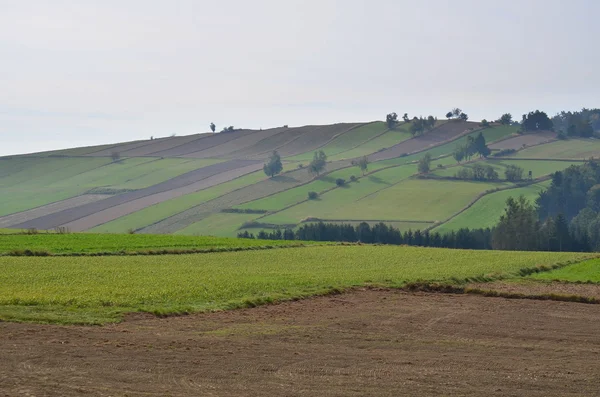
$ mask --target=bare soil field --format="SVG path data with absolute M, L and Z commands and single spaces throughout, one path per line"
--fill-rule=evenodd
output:
M 244 174 L 250 172 L 255 169 L 248 170 L 248 166 L 259 168 L 257 162 L 245 160 L 234 160 L 226 162 L 219 163 L 208 166 L 180 175 L 169 180 L 149 187 L 111 197 L 107 199 L 91 203 L 77 207 L 54 213 L 30 220 L 14 226 L 20 228 L 29 228 L 34 227 L 40 229 L 49 229 L 67 224 L 81 218 L 94 214 L 112 207 L 145 197 L 156 194 L 169 191 L 191 185 L 207 178 L 215 176 L 220 180 L 225 179 L 225 177 L 219 174 L 238 169 L 243 169 Z M 195 191 L 200 189 L 190 191 Z
M 0 218 L 0 228 L 4 228 L 13 225 L 22 223 L 46 215 L 98 201 L 111 197 L 110 195 L 92 194 L 88 194 L 86 195 L 82 195 L 39 207 L 29 210 L 1 217 Z
M 558 295 L 567 296 L 576 296 L 588 298 L 594 298 L 600 300 L 600 284 L 584 283 L 548 282 L 542 282 L 533 280 L 529 281 L 519 280 L 519 282 L 514 282 L 498 281 L 490 283 L 473 283 L 468 285 L 468 287 L 485 291 L 495 291 L 503 293 L 536 296 Z
M 151 153 L 152 156 L 167 157 L 179 157 L 191 153 L 197 152 L 215 147 L 236 139 L 259 132 L 258 130 L 235 130 L 235 131 L 220 133 L 210 134 L 204 137 L 189 142 L 184 145 L 182 145 L 164 150 Z
M 250 134 L 247 134 L 235 139 L 214 147 L 195 152 L 189 153 L 181 157 L 202 158 L 210 158 L 229 156 L 231 153 L 247 147 L 251 146 L 264 139 L 268 139 L 285 130 L 282 126 L 279 128 L 275 128 L 257 131 Z
M 121 153 L 125 157 L 140 157 L 147 156 L 152 157 L 154 153 L 184 146 L 191 142 L 192 142 L 209 137 L 213 134 L 206 133 L 196 134 L 184 136 L 155 139 L 149 144 L 142 147 L 133 148 Z
M 363 125 L 366 123 L 340 123 L 331 125 L 321 126 L 308 130 L 298 138 L 279 148 L 278 151 L 282 157 L 287 157 L 315 150 L 327 143 L 336 136 Z
M 279 133 L 266 139 L 264 139 L 252 145 L 245 148 L 240 148 L 234 152 L 232 152 L 229 156 L 233 158 L 251 158 L 251 156 L 259 156 L 262 158 L 266 154 L 281 147 L 286 144 L 298 138 L 305 133 L 319 127 L 320 126 L 309 126 L 286 128 Z
M 443 124 L 430 132 L 415 138 L 409 139 L 387 149 L 369 156 L 369 161 L 377 161 L 390 159 L 398 157 L 404 154 L 409 154 L 427 149 L 434 146 L 440 145 L 441 143 L 455 139 L 466 133 L 470 132 L 469 128 L 477 129 L 478 123 L 451 121 Z
M 516 150 L 521 149 L 523 145 L 530 146 L 550 142 L 556 140 L 556 132 L 546 131 L 538 133 L 523 135 L 511 138 L 489 145 L 489 148 L 493 150 L 512 149 Z
M 473 295 L 411 294 L 398 291 L 361 290 L 345 294 L 248 309 L 159 319 L 149 315 L 131 315 L 121 324 L 99 327 L 85 327 L 0 323 L 0 396 L 257 396 L 541 396 L 597 396 L 600 392 L 600 336 L 597 331 L 600 320 L 600 305 L 478 297 Z

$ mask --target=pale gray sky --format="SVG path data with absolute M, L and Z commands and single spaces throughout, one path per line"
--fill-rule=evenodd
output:
M 136 0 L 0 0 L 0 155 L 104 143 L 207 131 L 209 123 L 251 128 L 383 119 L 388 112 L 443 116 L 450 107 L 459 106 L 475 120 L 496 118 L 505 111 L 519 118 L 522 113 L 538 108 L 552 114 L 559 110 L 600 106 L 600 54 L 598 50 L 600 1 L 594 0 L 428 0 L 237 0 Z

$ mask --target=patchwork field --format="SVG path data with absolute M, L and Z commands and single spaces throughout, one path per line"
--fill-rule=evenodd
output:
M 559 141 L 537 146 L 520 151 L 514 156 L 517 157 L 524 158 L 547 159 L 577 159 L 586 160 L 593 157 L 597 158 L 600 157 L 600 140 L 594 139 L 583 139 L 571 139 L 564 141 Z

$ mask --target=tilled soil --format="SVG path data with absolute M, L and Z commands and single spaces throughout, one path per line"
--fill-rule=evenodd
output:
M 494 291 L 502 293 L 515 294 L 519 294 L 531 296 L 549 295 L 572 296 L 576 296 L 588 298 L 594 298 L 600 300 L 600 284 L 586 283 L 546 282 L 533 281 L 526 282 L 520 279 L 519 282 L 499 281 L 488 283 L 473 283 L 468 285 L 468 288 L 479 289 L 485 291 Z
M 359 290 L 351 293 L 249 309 L 160 319 L 147 315 L 132 315 L 121 324 L 98 327 L 77 327 L 0 323 L 0 396 L 316 396 L 416 395 L 439 396 L 592 396 L 600 394 L 600 305 L 481 297 L 470 295 L 410 294 L 398 291 Z

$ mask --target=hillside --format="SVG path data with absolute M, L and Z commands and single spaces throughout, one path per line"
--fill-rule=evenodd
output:
M 517 127 L 492 124 L 484 129 L 478 123 L 451 120 L 438 122 L 433 129 L 415 137 L 410 134 L 410 123 L 400 124 L 391 130 L 381 121 L 234 131 L 155 139 L 6 157 L 0 158 L 0 229 L 53 229 L 61 227 L 74 231 L 125 233 L 130 230 L 141 233 L 234 236 L 241 231 L 293 227 L 317 219 L 342 223 L 387 222 L 400 229 L 433 229 L 447 231 L 465 227 L 485 227 L 493 225 L 501 213 L 507 196 L 524 194 L 532 199 L 543 187 L 548 175 L 600 154 L 600 141 L 581 138 L 557 140 L 552 132 L 518 135 Z M 451 153 L 480 132 L 493 153 L 487 159 L 475 157 L 457 164 Z M 492 166 L 499 178 L 484 181 L 454 179 L 458 172 L 469 172 L 476 164 Z M 269 178 L 262 172 L 263 165 L 274 149 L 281 155 L 284 169 L 280 175 Z M 315 178 L 306 169 L 316 150 L 321 150 L 328 156 L 325 171 Z M 511 165 L 523 168 L 527 181 L 516 183 L 505 180 L 504 171 Z M 427 153 L 433 158 L 426 178 L 420 175 L 416 164 Z M 364 174 L 352 162 L 364 156 L 370 161 Z M 511 153 L 499 157 L 493 155 L 504 149 L 512 149 Z M 308 192 L 317 192 L 318 198 L 309 201 Z

